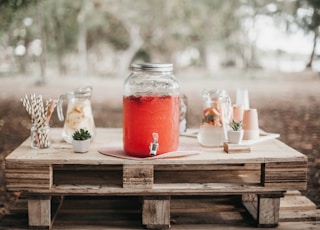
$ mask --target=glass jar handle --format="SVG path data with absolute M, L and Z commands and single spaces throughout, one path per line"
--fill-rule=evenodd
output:
M 62 107 L 63 101 L 66 97 L 66 95 L 61 95 L 59 98 L 58 102 L 57 103 L 57 112 L 59 120 L 62 121 L 64 120 L 63 109 Z

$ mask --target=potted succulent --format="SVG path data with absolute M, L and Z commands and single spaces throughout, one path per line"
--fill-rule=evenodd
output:
M 89 151 L 89 147 L 91 139 L 91 135 L 88 130 L 82 129 L 75 131 L 72 136 L 73 139 L 72 142 L 74 150 L 74 152 L 79 153 L 84 153 Z
M 242 121 L 236 122 L 238 121 L 233 120 L 232 121 L 229 125 L 231 128 L 232 129 L 228 130 L 228 137 L 229 143 L 234 144 L 240 144 L 243 137 L 243 132 L 244 134 L 242 127 Z

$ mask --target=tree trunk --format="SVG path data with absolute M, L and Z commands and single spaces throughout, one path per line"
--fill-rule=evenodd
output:
M 41 74 L 40 73 L 41 78 L 39 82 L 39 84 L 44 84 L 46 80 L 46 35 L 43 23 L 43 12 L 42 3 L 41 1 L 37 1 L 36 5 L 37 9 L 37 16 L 39 31 L 41 39 L 41 43 L 42 49 L 41 55 L 39 57 L 40 70 Z
M 131 62 L 133 58 L 138 51 L 141 47 L 143 43 L 143 39 L 141 38 L 139 26 L 133 25 L 129 23 L 124 23 L 124 24 L 128 31 L 130 40 L 130 45 L 128 49 L 119 52 L 117 56 L 118 68 L 118 72 L 121 77 L 123 77 L 127 72 Z
M 83 5 L 78 15 L 77 20 L 79 27 L 78 43 L 79 61 L 79 71 L 81 76 L 87 76 L 87 71 L 88 73 L 87 66 L 87 54 L 86 37 L 87 33 L 86 22 L 86 15 L 88 7 L 89 2 L 85 1 L 82 1 Z
M 306 68 L 311 68 L 312 66 L 313 61 L 315 53 L 315 51 L 317 43 L 318 34 L 315 30 L 314 32 L 314 36 L 313 45 L 312 51 L 310 56 L 309 61 L 306 66 Z
M 55 6 L 55 10 L 53 20 L 55 21 L 53 22 L 54 28 L 54 39 L 56 47 L 57 57 L 58 66 L 59 74 L 61 75 L 65 75 L 66 73 L 66 68 L 63 62 L 64 51 L 63 34 L 63 29 L 61 25 L 62 22 L 63 24 L 63 18 L 62 21 L 58 14 L 58 11 L 59 7 L 63 7 L 56 3 Z

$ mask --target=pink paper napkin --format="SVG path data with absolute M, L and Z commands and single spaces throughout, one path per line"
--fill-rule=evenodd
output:
M 115 143 L 111 144 L 105 145 L 99 148 L 98 151 L 102 154 L 119 158 L 135 160 L 148 160 L 161 159 L 174 158 L 185 157 L 199 154 L 200 152 L 200 147 L 190 146 L 180 146 L 178 150 L 176 151 L 165 153 L 160 155 L 152 156 L 144 158 L 134 157 L 126 154 L 123 149 L 123 144 L 121 143 Z

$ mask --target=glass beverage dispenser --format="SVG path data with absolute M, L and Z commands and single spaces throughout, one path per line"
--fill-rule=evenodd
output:
M 173 68 L 173 64 L 157 64 L 146 63 L 142 64 L 132 64 L 132 72 L 125 81 L 124 85 L 123 108 L 123 137 L 124 151 L 129 155 L 137 157 L 146 157 L 153 156 L 177 150 L 179 141 L 179 116 L 180 106 L 179 85 L 172 72 Z

